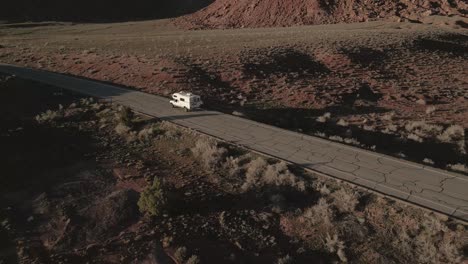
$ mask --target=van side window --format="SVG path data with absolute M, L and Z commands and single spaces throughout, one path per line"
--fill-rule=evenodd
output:
M 180 102 L 181 101 L 185 102 L 185 99 L 184 98 L 180 98 Z

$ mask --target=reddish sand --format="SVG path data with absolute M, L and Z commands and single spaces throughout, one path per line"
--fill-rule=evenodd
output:
M 423 0 L 412 1 L 408 0 L 377 1 L 361 0 L 357 1 L 351 0 L 331 1 L 319 0 L 218 0 L 206 8 L 195 13 L 175 20 L 176 24 L 184 28 L 194 29 L 211 28 L 232 28 L 285 26 L 302 25 L 359 22 L 388 18 L 398 21 L 402 19 L 412 21 L 418 21 L 430 15 L 467 15 L 468 4 L 461 0 L 448 1 L 444 0 L 437 0 L 433 1 Z

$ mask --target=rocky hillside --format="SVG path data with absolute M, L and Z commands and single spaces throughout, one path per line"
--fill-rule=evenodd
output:
M 212 3 L 212 0 L 134 0 L 132 1 L 124 0 L 44 0 L 40 1 L 28 0 L 9 0 L 2 4 L 0 11 L 0 20 L 13 21 L 42 21 L 46 20 L 63 21 L 90 22 L 125 21 L 144 19 L 168 18 L 194 12 Z
M 286 26 L 300 25 L 360 22 L 385 18 L 391 18 L 397 21 L 403 19 L 417 21 L 429 15 L 459 15 L 466 16 L 468 12 L 468 4 L 462 0 L 391 0 L 387 1 L 363 0 L 216 0 L 213 4 L 193 14 L 180 18 L 175 21 L 179 26 L 192 29 L 205 28 L 232 28 Z

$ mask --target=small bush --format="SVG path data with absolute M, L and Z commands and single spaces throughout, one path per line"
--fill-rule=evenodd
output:
M 425 111 L 426 114 L 429 115 L 433 114 L 436 110 L 436 107 L 434 106 L 428 106 Z
M 422 121 L 418 121 L 414 122 L 406 123 L 405 127 L 406 131 L 417 136 L 421 138 L 433 138 L 440 134 L 440 133 L 443 129 L 443 127 L 436 125 L 427 124 L 426 122 Z
M 133 123 L 134 114 L 132 110 L 128 107 L 124 106 L 121 106 L 118 111 L 116 115 L 117 120 L 118 122 L 123 124 L 126 126 L 131 127 Z
M 342 126 L 345 127 L 349 126 L 349 123 L 343 119 L 340 119 L 337 123 L 338 126 Z
M 289 255 L 287 255 L 283 257 L 278 259 L 277 262 L 277 264 L 292 264 L 293 262 L 292 256 L 291 258 Z
M 278 186 L 288 186 L 292 187 L 301 191 L 305 191 L 305 183 L 290 172 L 285 162 L 281 162 L 273 164 L 270 164 L 264 159 L 260 157 L 250 162 L 247 166 L 246 176 L 244 184 L 242 185 L 242 189 L 245 191 L 255 187 L 262 187 L 267 185 Z
M 64 117 L 63 109 L 62 105 L 59 105 L 59 110 L 56 111 L 48 110 L 40 114 L 35 117 L 36 121 L 41 124 L 52 123 Z
M 160 133 L 160 131 L 159 127 L 155 124 L 151 124 L 151 125 L 146 127 L 140 131 L 138 133 L 138 139 L 141 141 L 148 141 L 150 140 L 159 133 Z
M 448 167 L 448 168 L 453 170 L 456 171 L 468 173 L 468 167 L 466 165 L 462 164 L 450 164 L 446 166 Z
M 200 260 L 198 256 L 194 255 L 192 255 L 186 262 L 186 264 L 199 264 L 200 262 Z
M 177 249 L 174 254 L 174 258 L 179 262 L 181 263 L 182 262 L 186 259 L 187 255 L 187 248 L 185 247 L 181 247 L 177 248 Z
M 442 142 L 451 143 L 456 143 L 458 146 L 461 152 L 465 153 L 466 152 L 465 139 L 465 132 L 464 128 L 458 125 L 453 125 L 449 127 L 448 127 L 443 133 L 438 136 L 436 138 Z
M 333 202 L 337 209 L 341 212 L 353 212 L 355 208 L 359 202 L 359 197 L 356 192 L 350 191 L 348 191 L 343 188 L 339 190 L 332 193 L 331 196 L 334 198 Z
M 222 164 L 226 157 L 228 151 L 224 148 L 218 147 L 216 141 L 206 139 L 202 139 L 197 141 L 196 145 L 191 149 L 194 155 L 201 158 L 205 166 L 210 169 L 215 170 L 219 168 Z
M 123 136 L 127 135 L 130 131 L 131 130 L 130 127 L 129 127 L 122 123 L 118 123 L 115 128 L 116 129 L 114 129 L 117 134 L 121 136 Z
M 305 210 L 303 214 L 304 218 L 306 218 L 310 223 L 315 224 L 322 223 L 326 225 L 331 225 L 334 218 L 334 213 L 331 207 L 328 203 L 325 198 L 320 198 L 317 204 Z
M 345 247 L 345 245 L 343 241 L 339 240 L 338 235 L 335 234 L 331 237 L 328 233 L 325 239 L 325 243 L 326 247 L 330 253 L 336 253 L 339 258 L 342 262 L 347 262 L 347 258 L 344 251 Z
M 162 188 L 162 184 L 160 180 L 155 177 L 152 186 L 148 187 L 141 193 L 140 198 L 138 202 L 138 206 L 141 213 L 145 213 L 152 216 L 156 216 L 160 214 L 164 207 L 166 203 L 166 199 L 165 194 Z
M 324 123 L 328 121 L 331 117 L 331 113 L 328 112 L 324 114 L 316 119 L 317 122 Z

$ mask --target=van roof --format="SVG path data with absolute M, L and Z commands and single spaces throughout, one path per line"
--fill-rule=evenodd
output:
M 175 95 L 185 96 L 192 97 L 200 97 L 197 95 L 195 95 L 189 92 L 181 91 L 174 94 Z

